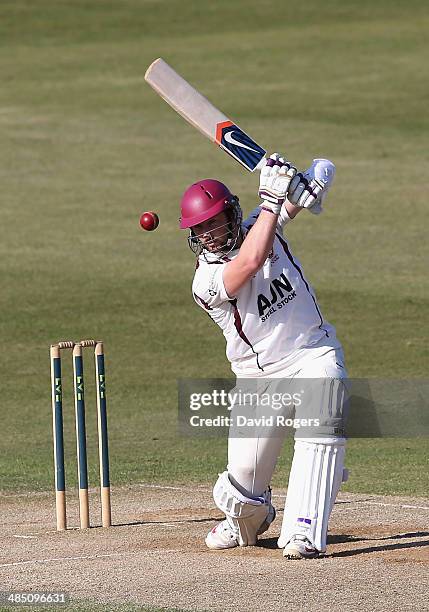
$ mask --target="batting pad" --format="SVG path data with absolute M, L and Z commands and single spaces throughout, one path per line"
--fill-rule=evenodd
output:
M 225 515 L 230 527 L 237 535 L 237 540 L 240 546 L 250 546 L 256 544 L 257 536 L 265 532 L 275 517 L 275 510 L 271 503 L 271 493 L 269 489 L 261 496 L 257 498 L 249 498 L 245 496 L 232 485 L 227 471 L 220 474 L 213 490 L 213 497 L 217 506 Z
M 301 534 L 307 537 L 314 546 L 321 552 L 325 552 L 329 517 L 345 474 L 344 465 L 346 439 L 342 438 L 321 438 L 319 439 L 297 439 L 295 443 L 295 450 L 291 468 L 282 527 L 278 545 L 281 548 L 285 547 L 293 535 Z

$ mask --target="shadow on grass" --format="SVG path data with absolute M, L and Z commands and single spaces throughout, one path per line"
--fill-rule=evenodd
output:
M 384 537 L 362 537 L 345 534 L 333 535 L 328 535 L 327 544 L 335 544 L 359 542 L 385 542 L 391 540 L 418 538 L 429 536 L 429 531 L 418 531 L 392 535 Z M 376 552 L 424 547 L 429 545 L 429 540 L 424 541 L 392 544 L 383 544 L 379 546 L 372 546 L 351 550 L 335 552 L 323 556 L 330 557 L 345 557 Z M 266 549 L 278 549 L 277 542 L 277 538 L 267 538 L 258 541 L 257 546 Z
M 326 557 L 334 558 L 335 557 L 347 557 L 364 554 L 397 550 L 403 550 L 416 548 L 420 548 L 429 546 L 429 540 L 424 541 L 405 543 L 392 544 L 377 546 L 373 546 L 351 550 L 345 551 L 341 551 L 334 553 L 326 555 Z M 390 535 L 389 539 L 393 539 L 395 537 Z
M 133 526 L 144 525 L 160 525 L 171 524 L 178 523 L 176 524 L 191 523 L 201 523 L 217 521 L 221 521 L 222 517 L 217 516 L 213 517 L 208 516 L 210 517 L 187 519 L 176 519 L 168 520 L 168 519 L 157 521 L 144 520 L 138 521 L 133 521 L 122 523 L 116 523 L 112 526 L 117 527 Z

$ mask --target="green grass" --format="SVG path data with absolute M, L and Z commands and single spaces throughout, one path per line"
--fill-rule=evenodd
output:
M 362 377 L 403 378 L 427 376 L 428 293 L 426 224 L 428 96 L 425 82 L 428 15 L 423 2 L 309 1 L 302 6 L 220 1 L 206 6 L 190 1 L 10 1 L 0 3 L 0 175 L 2 190 L 0 213 L 0 264 L 1 406 L 0 488 L 6 490 L 44 490 L 53 487 L 48 344 L 63 338 L 102 337 L 106 344 L 112 471 L 112 483 L 155 482 L 211 482 L 225 463 L 225 441 L 179 438 L 176 433 L 177 378 L 229 376 L 222 335 L 193 304 L 190 293 L 193 259 L 177 226 L 179 197 L 189 183 L 204 176 L 215 176 L 229 184 L 248 212 L 256 203 L 257 177 L 244 172 L 175 114 L 144 84 L 143 73 L 153 59 L 162 55 L 223 110 L 270 150 L 281 150 L 304 168 L 317 156 L 328 156 L 337 163 L 337 180 L 320 219 L 303 213 L 287 234 L 318 294 L 323 310 L 343 341 L 350 375 Z M 348 459 L 352 474 L 347 490 L 399 494 L 427 494 L 427 440 L 351 440 Z M 141 210 L 157 209 L 162 223 L 154 234 L 143 234 L 137 225 Z M 70 401 L 66 418 L 67 456 L 73 466 L 74 446 L 69 368 L 64 397 Z M 285 485 L 291 450 L 288 441 L 274 482 Z M 96 483 L 95 442 L 89 444 L 92 483 Z M 95 419 L 88 404 L 89 434 L 95 431 Z M 75 486 L 74 468 L 69 469 L 68 484 Z

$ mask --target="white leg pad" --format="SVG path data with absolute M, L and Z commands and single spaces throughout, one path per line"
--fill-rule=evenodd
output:
M 293 536 L 300 534 L 306 536 L 319 552 L 325 552 L 329 519 L 337 494 L 346 475 L 344 468 L 346 438 L 315 438 L 313 439 L 296 439 L 294 455 L 291 468 L 282 527 L 278 545 L 281 548 L 285 547 Z
M 231 529 L 236 535 L 239 546 L 248 546 L 255 545 L 257 540 L 257 536 L 265 532 L 275 517 L 275 510 L 271 503 L 271 492 L 269 489 L 264 492 L 262 496 L 255 498 L 249 498 L 244 495 L 234 487 L 229 478 L 227 470 L 220 475 L 213 489 L 213 497 L 217 507 L 224 513 Z

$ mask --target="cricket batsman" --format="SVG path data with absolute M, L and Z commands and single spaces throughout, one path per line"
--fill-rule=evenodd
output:
M 278 154 L 272 154 L 261 171 L 259 189 L 260 204 L 244 222 L 238 198 L 222 183 L 213 179 L 202 180 L 188 187 L 182 198 L 180 228 L 189 230 L 189 245 L 198 258 L 192 290 L 195 301 L 221 328 L 226 340 L 226 353 L 237 379 L 317 379 L 320 383 L 313 402 L 323 425 L 304 437 L 296 428 L 293 459 L 290 472 L 283 522 L 278 543 L 286 559 L 313 558 L 326 551 L 328 520 L 343 479 L 346 440 L 342 423 L 346 394 L 346 372 L 342 348 L 334 329 L 323 317 L 314 293 L 284 235 L 284 229 L 303 208 L 314 214 L 319 214 L 335 173 L 335 165 L 327 159 L 315 159 L 308 170 L 301 172 Z M 226 517 L 207 534 L 206 543 L 210 549 L 224 549 L 240 546 L 252 546 L 275 518 L 275 510 L 271 502 L 270 482 L 284 439 L 280 436 L 232 437 L 230 431 L 227 468 L 219 477 L 213 489 L 214 502 Z

